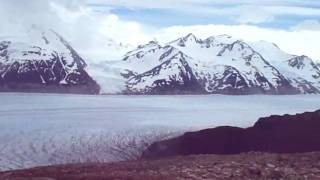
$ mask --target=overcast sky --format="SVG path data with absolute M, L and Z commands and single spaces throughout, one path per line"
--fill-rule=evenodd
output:
M 192 32 L 201 38 L 213 35 L 226 34 L 248 41 L 264 40 L 276 43 L 279 47 L 288 52 L 299 55 L 305 54 L 316 60 L 320 60 L 320 1 L 316 0 L 218 0 L 94 0 L 0 0 L 0 36 L 16 35 L 24 31 L 33 24 L 40 27 L 53 29 L 60 33 L 75 46 L 77 50 L 86 57 L 92 59 L 104 59 L 108 58 L 107 42 L 111 39 L 117 42 L 128 43 L 134 45 L 142 44 L 154 39 L 163 42 L 169 41 Z

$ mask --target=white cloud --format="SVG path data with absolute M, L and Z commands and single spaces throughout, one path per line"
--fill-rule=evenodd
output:
M 115 38 L 121 42 L 127 42 L 133 44 L 137 44 L 148 41 L 150 37 L 146 36 L 143 32 L 143 30 L 142 25 L 136 22 L 128 21 L 124 21 L 120 20 L 118 16 L 117 16 L 113 14 L 103 17 L 103 18 L 101 22 L 101 25 L 98 32 L 103 35 Z
M 82 55 L 91 60 L 108 58 L 110 54 L 116 55 L 116 52 L 107 52 L 110 45 L 122 42 L 133 44 L 139 44 L 147 42 L 148 37 L 139 23 L 130 21 L 124 21 L 118 18 L 116 15 L 108 13 L 98 13 L 94 11 L 89 7 L 85 6 L 84 0 L 52 0 L 48 1 L 40 0 L 29 0 L 28 3 L 24 3 L 20 0 L 0 0 L 0 20 L 1 24 L 0 29 L 0 36 L 8 36 L 22 34 L 28 30 L 33 25 L 46 29 L 53 29 L 66 38 Z
M 225 15 L 230 19 L 242 23 L 261 23 L 271 21 L 276 17 L 285 15 L 302 16 L 320 16 L 320 9 L 312 7 L 320 7 L 320 1 L 316 2 L 311 0 L 244 0 L 240 1 L 230 0 L 225 1 L 217 0 L 160 0 L 162 1 L 147 0 L 87 0 L 87 3 L 111 8 L 114 7 L 121 7 L 131 9 L 167 9 L 179 12 L 193 13 L 195 15 L 209 15 L 215 17 L 212 15 Z
M 99 13 L 84 4 L 89 2 L 85 0 L 52 0 L 48 1 L 40 0 L 29 0 L 28 3 L 21 3 L 21 0 L 0 0 L 0 36 L 20 33 L 33 24 L 46 28 L 51 28 L 63 35 L 83 56 L 90 60 L 114 58 L 123 52 L 114 48 L 109 48 L 110 45 L 122 42 L 131 44 L 135 46 L 146 42 L 155 38 L 160 41 L 167 42 L 192 32 L 202 38 L 214 35 L 227 34 L 249 41 L 265 40 L 278 44 L 280 48 L 290 53 L 299 55 L 305 54 L 315 59 L 320 59 L 319 43 L 320 41 L 320 31 L 316 22 L 305 22 L 299 25 L 292 30 L 285 30 L 262 28 L 246 25 L 207 25 L 177 26 L 167 27 L 160 29 L 153 29 L 138 22 L 123 20 L 114 14 L 108 13 L 109 8 L 104 8 L 105 13 Z M 304 12 L 305 9 L 294 9 L 283 6 L 282 9 L 273 10 L 249 0 L 244 2 L 252 3 L 249 5 L 241 5 L 236 7 L 230 12 L 224 9 L 217 8 L 215 12 L 220 14 L 227 13 L 235 13 L 229 15 L 243 23 L 252 22 L 258 23 L 264 21 L 271 21 L 275 13 L 282 10 L 286 13 L 290 13 L 295 10 L 302 14 L 315 14 L 319 11 Z M 182 7 L 191 8 L 194 6 L 204 8 L 193 11 L 207 10 L 212 13 L 212 8 L 205 6 L 213 1 L 206 0 L 202 1 L 188 0 L 181 0 L 171 1 L 167 0 L 159 1 L 143 0 L 139 1 L 127 0 L 108 0 L 107 3 L 115 5 L 121 3 L 130 7 L 138 6 L 141 7 L 161 7 L 165 8 Z M 235 4 L 239 1 L 227 1 L 226 2 Z M 273 0 L 270 0 L 268 5 L 272 5 Z M 236 16 L 236 14 L 242 14 L 242 16 Z M 276 5 L 286 5 L 284 0 L 283 4 Z M 245 11 L 251 8 L 248 12 Z
M 238 11 L 239 16 L 237 18 L 236 16 L 236 21 L 237 21 L 242 24 L 250 23 L 257 24 L 261 23 L 266 22 L 272 21 L 274 18 L 274 16 L 263 8 L 262 8 L 258 6 L 254 6 L 250 5 L 251 6 L 245 5 L 247 6 L 241 6 L 237 7 L 232 11 L 230 12 L 234 12 Z
M 219 6 L 219 7 L 226 6 L 231 6 L 229 7 L 236 6 L 246 5 L 261 6 L 298 6 L 296 7 L 303 6 L 305 7 L 310 6 L 320 6 L 320 2 L 312 0 L 240 0 L 242 1 L 234 0 L 177 0 L 163 0 L 159 1 L 149 0 L 86 0 L 86 3 L 91 4 L 103 4 L 109 6 L 120 6 L 129 8 L 133 8 L 140 9 L 148 8 L 155 9 L 153 8 L 162 9 L 183 9 L 187 7 L 194 7 L 195 10 L 202 7 L 202 8 L 210 6 L 212 7 Z

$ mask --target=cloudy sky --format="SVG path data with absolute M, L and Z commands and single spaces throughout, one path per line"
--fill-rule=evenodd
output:
M 43 28 L 51 28 L 63 35 L 84 56 L 90 59 L 108 59 L 112 53 L 107 51 L 111 40 L 119 43 L 130 44 L 134 46 L 156 39 L 161 42 L 169 41 L 192 32 L 201 38 L 213 35 L 226 34 L 248 41 L 264 40 L 276 43 L 279 47 L 288 52 L 299 55 L 305 54 L 316 60 L 320 60 L 320 1 L 315 0 L 202 0 L 0 0 L 0 36 L 16 35 L 24 31 L 33 24 Z

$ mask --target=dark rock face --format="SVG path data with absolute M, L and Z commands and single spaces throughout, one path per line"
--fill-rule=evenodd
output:
M 320 151 L 320 130 L 320 110 L 315 112 L 309 112 L 295 115 L 273 116 L 259 119 L 253 127 L 245 128 L 247 129 L 232 127 L 219 127 L 212 129 L 208 129 L 196 132 L 189 132 L 179 137 L 155 143 L 150 146 L 142 155 L 143 158 L 154 158 L 179 155 L 204 154 L 234 154 L 253 151 L 275 153 L 300 153 L 305 152 Z

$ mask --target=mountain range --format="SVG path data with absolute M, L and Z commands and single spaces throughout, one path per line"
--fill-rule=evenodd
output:
M 282 51 L 274 44 L 262 41 L 251 43 L 247 43 L 241 40 L 233 38 L 227 35 L 213 36 L 206 39 L 200 39 L 192 34 L 186 36 L 162 45 L 154 41 L 147 44 L 143 45 L 132 51 L 127 53 L 120 64 L 125 69 L 122 75 L 126 80 L 126 86 L 125 93 L 132 94 L 178 94 L 182 93 L 213 94 L 316 94 L 320 93 L 320 71 L 319 66 L 306 56 L 298 56 L 288 54 Z
M 276 45 L 265 41 L 247 42 L 227 35 L 213 36 L 206 39 L 201 39 L 191 34 L 163 44 L 155 41 L 139 46 L 135 49 L 126 53 L 121 60 L 109 61 L 102 61 L 98 63 L 91 61 L 86 62 L 72 47 L 65 39 L 55 32 L 51 31 L 32 31 L 24 38 L 10 37 L 0 38 L 0 91 L 49 92 L 95 94 L 99 93 L 116 94 L 231 94 L 235 95 L 242 94 L 320 94 L 320 63 L 316 64 L 313 60 L 306 56 L 298 56 L 285 53 Z

